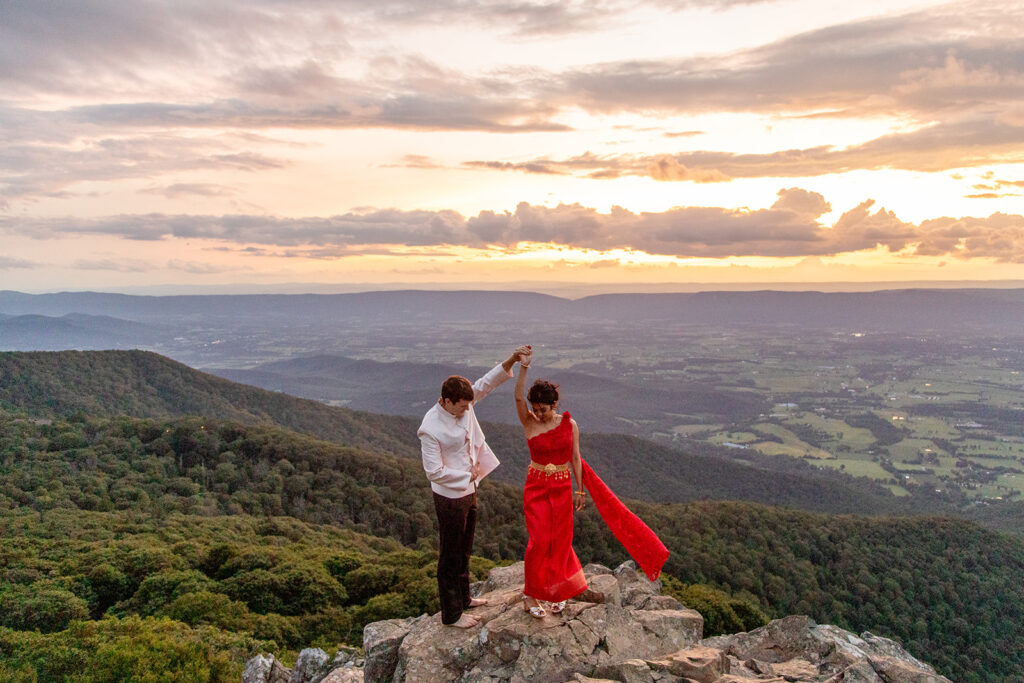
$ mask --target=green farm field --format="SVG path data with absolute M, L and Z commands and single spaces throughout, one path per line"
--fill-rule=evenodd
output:
M 803 458 L 815 466 L 838 469 L 850 475 L 875 480 L 901 496 L 918 489 L 959 496 L 966 500 L 1024 497 L 1024 347 L 1019 340 L 993 339 L 938 340 L 920 337 L 827 334 L 783 337 L 762 333 L 746 340 L 734 336 L 728 349 L 715 349 L 722 362 L 709 364 L 705 356 L 712 354 L 697 335 L 688 342 L 702 357 L 700 377 L 707 380 L 710 372 L 718 372 L 716 386 L 740 385 L 764 398 L 767 407 L 758 420 L 671 425 L 663 431 L 680 447 L 692 440 L 733 450 L 741 448 L 768 456 Z

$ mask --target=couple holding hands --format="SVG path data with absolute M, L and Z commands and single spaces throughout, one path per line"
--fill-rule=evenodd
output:
M 525 554 L 524 609 L 537 618 L 563 611 L 566 601 L 588 588 L 580 563 L 572 547 L 573 511 L 585 508 L 588 492 L 603 520 L 651 580 L 657 578 L 669 552 L 653 532 L 617 499 L 580 456 L 578 426 L 568 412 L 558 413 L 558 385 L 539 379 L 526 392 L 526 375 L 533 354 L 530 346 L 519 346 L 509 357 L 473 383 L 461 376 L 450 376 L 443 382 L 439 401 L 427 412 L 419 428 L 423 466 L 431 485 L 440 532 L 440 550 L 437 573 L 442 623 L 459 628 L 472 628 L 480 622 L 465 610 L 484 604 L 484 600 L 471 597 L 469 590 L 469 565 L 477 514 L 476 484 L 500 464 L 487 444 L 472 407 L 510 377 L 516 362 L 520 365 L 514 393 L 517 414 L 523 426 L 531 458 L 526 475 L 523 498 L 525 520 L 529 538 Z

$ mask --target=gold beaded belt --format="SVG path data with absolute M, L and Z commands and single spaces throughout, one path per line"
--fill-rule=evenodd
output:
M 555 476 L 559 478 L 565 477 L 569 477 L 569 473 L 570 463 L 565 463 L 557 465 L 552 463 L 542 465 L 531 460 L 529 464 L 529 469 L 534 470 L 547 476 Z

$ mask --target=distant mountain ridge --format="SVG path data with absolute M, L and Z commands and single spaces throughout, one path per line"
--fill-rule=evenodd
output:
M 574 300 L 530 292 L 397 290 L 346 294 L 141 296 L 90 292 L 33 295 L 0 290 L 0 313 L 62 315 L 72 312 L 156 321 L 167 317 L 201 319 L 205 316 L 218 316 L 238 320 L 351 319 L 389 321 L 567 321 L 581 319 L 618 321 L 669 320 L 711 325 L 788 325 L 818 327 L 848 327 L 900 331 L 956 329 L 969 325 L 995 330 L 1019 331 L 1024 321 L 1024 289 L 910 289 L 862 292 L 725 291 L 689 293 L 602 294 Z
M 162 336 L 166 336 L 170 331 L 157 326 L 117 318 L 105 315 L 94 315 L 79 313 L 67 313 L 58 317 L 38 314 L 0 315 L 0 350 L 15 350 L 29 347 L 40 351 L 61 350 L 69 348 L 90 349 L 135 348 L 140 345 L 157 343 Z
M 322 354 L 265 363 L 248 370 L 211 368 L 207 371 L 230 380 L 327 402 L 351 398 L 358 409 L 389 414 L 420 416 L 436 398 L 439 379 L 452 374 L 478 378 L 491 368 L 436 363 L 386 362 Z M 670 389 L 643 387 L 608 378 L 570 370 L 557 370 L 558 380 L 566 396 L 560 405 L 569 410 L 584 409 L 590 424 L 601 431 L 629 431 L 624 421 L 650 419 L 672 413 L 709 415 L 719 419 L 752 419 L 770 407 L 755 394 L 718 390 L 705 384 L 678 382 Z M 486 420 L 515 423 L 510 403 L 487 400 L 476 409 L 479 417 Z

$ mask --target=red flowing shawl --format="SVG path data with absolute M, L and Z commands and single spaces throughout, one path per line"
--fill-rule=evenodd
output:
M 653 531 L 636 515 L 625 506 L 584 460 L 582 464 L 583 472 L 583 482 L 604 522 L 651 581 L 656 580 L 660 575 L 662 568 L 670 552 Z

